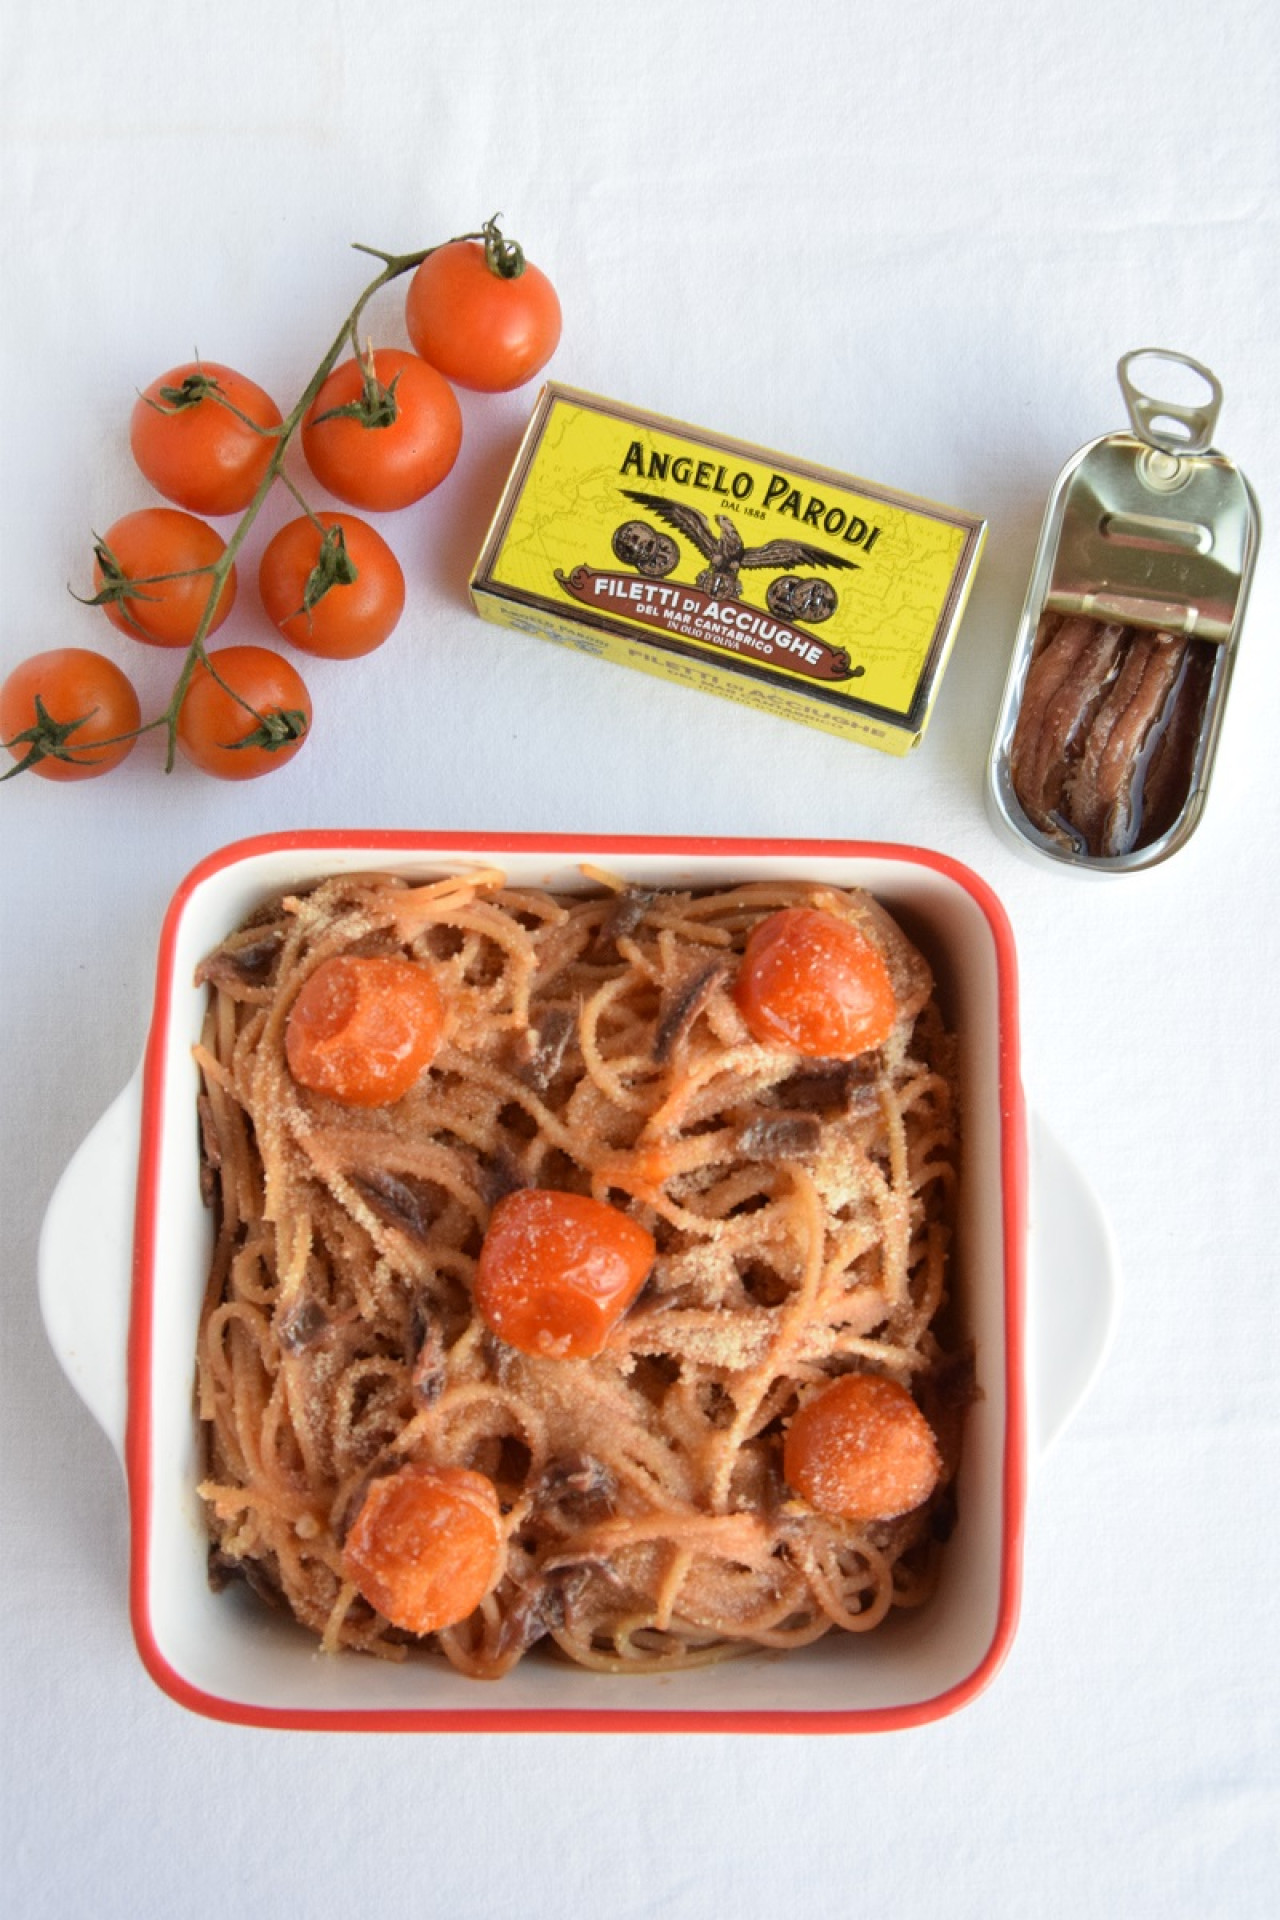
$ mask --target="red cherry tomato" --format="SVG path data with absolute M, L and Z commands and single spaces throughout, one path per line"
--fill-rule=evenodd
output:
M 896 1019 L 896 1001 L 887 966 L 877 947 L 855 925 L 821 909 L 785 908 L 763 919 L 749 936 L 734 988 L 736 1002 L 754 1037 L 764 1045 L 791 1049 L 808 1056 L 848 1059 L 885 1043 Z
M 30 771 L 50 780 L 64 782 L 97 778 L 122 762 L 137 744 L 134 738 L 118 739 L 138 728 L 141 717 L 137 695 L 124 673 L 109 658 L 87 649 L 70 648 L 47 651 L 19 663 L 0 688 L 0 735 L 16 761 L 31 759 Z
M 929 1497 L 937 1483 L 941 1465 L 934 1434 L 909 1393 L 893 1381 L 875 1374 L 842 1375 L 796 1413 L 784 1439 L 784 1475 L 789 1485 L 817 1510 L 857 1521 L 888 1520 L 913 1509 Z
M 436 249 L 415 271 L 406 296 L 406 326 L 417 353 L 459 386 L 487 392 L 507 391 L 527 382 L 550 360 L 561 334 L 561 308 L 552 284 L 538 268 L 526 262 L 520 275 L 509 279 L 490 268 L 483 243 L 459 240 Z
M 179 648 L 190 646 L 214 586 L 209 571 L 225 552 L 225 542 L 207 523 L 174 508 L 145 508 L 129 514 L 114 523 L 95 548 L 95 590 L 109 620 L 123 632 L 154 646 Z M 227 618 L 235 599 L 237 583 L 234 566 L 225 580 L 208 632 L 216 630 Z
M 343 1572 L 386 1620 L 414 1635 L 426 1635 L 466 1619 L 497 1582 L 503 1567 L 504 1545 L 500 1505 L 493 1484 L 484 1476 L 465 1468 L 412 1465 L 372 1482 L 347 1536 L 343 1552 Z
M 189 761 L 221 779 L 235 780 L 255 778 L 281 767 L 297 754 L 309 733 L 312 708 L 305 684 L 291 664 L 270 650 L 254 646 L 229 646 L 209 655 L 218 679 L 203 664 L 197 665 L 178 716 L 178 746 Z
M 285 1046 L 290 1073 L 299 1084 L 350 1106 L 379 1107 L 397 1102 L 413 1085 L 435 1054 L 444 1025 L 444 1004 L 436 979 L 427 966 L 396 956 L 335 956 L 317 967 L 298 994 L 288 1018 Z
M 405 507 L 426 495 L 446 477 L 456 460 L 462 437 L 461 409 L 451 387 L 438 371 L 415 354 L 384 347 L 372 356 L 373 377 L 386 399 L 371 417 L 347 409 L 361 409 L 366 391 L 366 367 L 354 359 L 341 363 L 324 383 L 300 430 L 304 455 L 316 479 L 338 499 L 370 511 L 389 511 Z
M 494 1206 L 473 1279 L 474 1301 L 487 1324 L 506 1344 L 540 1357 L 590 1356 L 601 1352 L 610 1331 L 638 1295 L 657 1254 L 654 1239 L 640 1224 L 613 1207 L 585 1196 L 552 1190 L 528 1189 L 507 1194 Z
M 130 443 L 139 470 L 164 497 L 197 514 L 227 515 L 247 508 L 274 453 L 282 417 L 274 401 L 262 388 L 230 368 L 214 362 L 194 362 L 172 369 L 146 388 L 132 410 Z
M 306 515 L 290 522 L 273 535 L 260 562 L 259 585 L 265 611 L 284 637 L 304 652 L 327 658 L 353 658 L 373 651 L 387 639 L 399 620 L 405 604 L 405 580 L 396 555 L 374 528 L 351 514 L 325 515 L 323 529 Z

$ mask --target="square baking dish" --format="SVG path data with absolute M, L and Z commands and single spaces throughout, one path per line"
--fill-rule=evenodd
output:
M 140 1653 L 155 1682 L 187 1708 L 235 1723 L 308 1729 L 840 1732 L 894 1729 L 933 1720 L 968 1703 L 994 1675 L 1012 1644 L 1018 1612 L 1026 1471 L 1024 1305 L 1026 1146 L 1019 1063 L 1016 963 L 1008 919 L 991 891 L 975 874 L 936 852 L 866 843 L 351 832 L 288 833 L 231 845 L 203 861 L 178 888 L 160 935 L 153 1017 L 142 1070 L 73 1159 L 50 1209 L 41 1254 L 42 1297 L 51 1336 L 72 1381 L 123 1450 L 131 1509 L 131 1618 Z M 960 1042 L 962 1158 L 953 1289 L 975 1348 L 980 1398 L 970 1410 L 957 1492 L 959 1518 L 933 1599 L 862 1638 L 833 1634 L 803 1650 L 760 1654 L 665 1676 L 611 1677 L 535 1656 L 492 1684 L 467 1678 L 429 1657 L 393 1664 L 352 1655 L 322 1656 L 304 1631 L 242 1590 L 210 1590 L 193 1405 L 194 1352 L 212 1228 L 200 1196 L 193 1055 L 206 997 L 193 983 L 198 961 L 263 900 L 333 873 L 379 869 L 419 880 L 495 863 L 517 884 L 586 892 L 585 863 L 607 868 L 635 884 L 704 889 L 759 879 L 798 878 L 869 889 L 898 919 L 932 964 L 944 1013 Z M 93 1303 L 66 1297 L 71 1266 L 96 1274 Z M 118 1346 L 128 1285 L 128 1370 L 115 1376 L 106 1357 Z

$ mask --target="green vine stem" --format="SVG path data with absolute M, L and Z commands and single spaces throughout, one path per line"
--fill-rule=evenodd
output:
M 408 254 L 395 254 L 356 242 L 353 249 L 382 261 L 381 271 L 365 286 L 291 411 L 271 434 L 276 442 L 262 478 L 217 561 L 207 568 L 191 570 L 210 575 L 210 591 L 165 711 L 128 733 L 92 743 L 92 752 L 164 728 L 168 736 L 164 771 L 171 772 L 176 760 L 178 716 L 195 672 L 202 664 L 220 686 L 249 714 L 266 737 L 250 736 L 257 744 L 268 744 L 277 732 L 270 715 L 263 715 L 222 680 L 205 646 L 223 588 L 245 540 L 277 478 L 282 478 L 311 518 L 315 517 L 283 470 L 284 459 L 318 393 L 348 346 L 364 365 L 359 342 L 360 323 L 368 303 L 384 287 L 413 270 L 443 246 L 463 241 L 482 241 L 490 270 L 505 278 L 516 278 L 524 269 L 524 255 L 518 244 L 501 234 L 497 214 L 477 230 Z M 70 733 L 91 715 L 70 724 L 51 722 L 47 740 L 39 727 L 27 730 L 13 743 L 30 742 L 30 752 L 0 779 L 10 778 L 44 758 L 76 759 Z M 297 738 L 297 732 L 286 726 L 283 738 Z M 282 717 L 291 724 L 298 716 L 289 715 Z

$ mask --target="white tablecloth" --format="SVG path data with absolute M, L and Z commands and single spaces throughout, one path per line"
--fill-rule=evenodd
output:
M 5 1560 L 1 1905 L 22 1916 L 317 1913 L 720 1915 L 1251 1915 L 1274 1911 L 1278 1781 L 1277 1077 L 1277 563 L 1264 547 L 1207 816 L 1187 850 L 1147 875 L 1095 886 L 1018 859 L 983 813 L 984 760 L 1046 494 L 1071 451 L 1125 422 L 1113 364 L 1130 347 L 1172 346 L 1210 363 L 1228 395 L 1218 437 L 1271 507 L 1280 497 L 1280 29 L 1270 5 L 1165 3 L 675 4 L 272 4 L 8 0 L 2 69 L 4 670 L 37 647 L 130 648 L 66 591 L 86 591 L 90 534 L 149 497 L 127 451 L 133 390 L 197 349 L 296 394 L 366 276 L 348 241 L 409 251 L 501 212 L 562 293 L 566 330 L 551 371 L 562 380 L 986 514 L 990 542 L 927 741 L 903 762 L 478 623 L 465 583 L 532 396 L 467 397 L 460 466 L 438 495 L 385 523 L 409 579 L 410 609 L 393 643 L 360 664 L 314 664 L 315 737 L 290 769 L 238 788 L 159 769 L 148 745 L 111 779 L 63 789 L 24 778 L 0 795 L 4 1042 L 2 1495 Z M 1006 901 L 1020 943 L 1027 1094 L 1087 1172 L 1112 1223 L 1127 1283 L 1117 1344 L 1089 1400 L 1033 1481 L 1022 1626 L 1008 1667 L 975 1705 L 926 1730 L 866 1739 L 321 1736 L 233 1730 L 180 1711 L 144 1675 L 127 1627 L 125 1498 L 115 1460 L 56 1368 L 35 1305 L 36 1234 L 57 1174 L 141 1051 L 156 930 L 172 887 L 202 854 L 243 834 L 306 825 L 874 837 L 934 846 L 973 865 Z M 154 706 L 173 656 L 128 654 Z M 258 635 L 249 592 L 225 637 Z M 371 317 L 401 340 L 390 295 Z

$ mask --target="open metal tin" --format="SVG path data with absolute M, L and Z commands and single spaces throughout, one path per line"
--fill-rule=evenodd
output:
M 990 753 L 987 795 L 994 820 L 1020 848 L 1076 869 L 1119 874 L 1152 866 L 1182 847 L 1199 821 L 1207 793 L 1259 541 L 1260 519 L 1256 498 L 1240 469 L 1211 445 L 1223 392 L 1211 370 L 1181 354 L 1140 348 L 1122 358 L 1117 369 L 1132 429 L 1104 436 L 1081 448 L 1064 467 L 1049 499 Z M 1159 399 L 1139 385 L 1138 363 L 1162 362 L 1203 386 L 1199 404 Z

